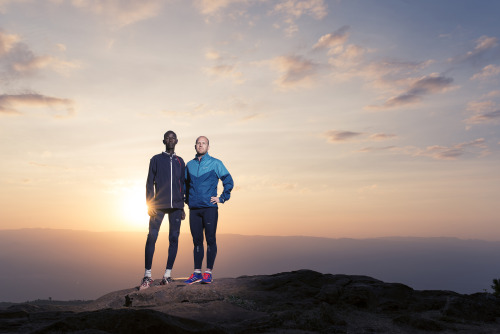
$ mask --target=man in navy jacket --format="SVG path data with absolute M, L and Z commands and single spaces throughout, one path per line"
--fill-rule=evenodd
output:
M 218 208 L 217 203 L 223 203 L 229 200 L 231 191 L 233 188 L 233 179 L 221 161 L 208 155 L 209 143 L 208 137 L 203 136 L 197 137 L 195 148 L 197 154 L 193 160 L 189 161 L 186 167 L 186 198 L 190 211 L 190 227 L 194 245 L 194 273 L 184 282 L 188 284 L 199 282 L 207 284 L 212 282 L 212 271 L 217 252 L 216 233 L 218 218 Z M 203 276 L 201 273 L 201 268 L 204 256 L 203 236 L 204 232 L 207 245 L 207 268 Z M 221 195 L 217 197 L 217 186 L 220 179 L 223 185 L 223 190 Z
M 168 257 L 165 274 L 160 284 L 167 284 L 172 282 L 171 276 L 171 272 L 177 253 L 181 221 L 185 218 L 184 208 L 185 170 L 185 164 L 182 158 L 176 155 L 174 150 L 178 140 L 174 131 L 167 131 L 164 136 L 165 151 L 152 157 L 150 161 L 149 170 L 146 185 L 146 197 L 148 208 L 148 213 L 150 217 L 149 224 L 149 232 L 146 243 L 145 250 L 145 274 L 139 289 L 143 289 L 148 288 L 153 281 L 151 271 L 153 256 L 155 249 L 155 245 L 164 216 L 168 213 L 169 223 L 169 242 Z

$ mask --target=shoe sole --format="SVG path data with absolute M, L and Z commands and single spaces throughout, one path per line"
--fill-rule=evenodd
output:
M 190 282 L 183 282 L 189 285 L 196 283 L 202 282 L 201 281 L 201 279 L 196 281 Z
M 212 282 L 201 281 L 201 284 L 211 284 Z

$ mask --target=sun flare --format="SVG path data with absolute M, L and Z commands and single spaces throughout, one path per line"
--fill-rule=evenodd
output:
M 148 216 L 147 211 L 147 207 L 145 199 L 144 189 L 137 189 L 128 189 L 123 192 L 123 196 L 121 206 L 121 210 L 123 218 L 130 224 L 136 227 L 140 227 L 147 226 Z

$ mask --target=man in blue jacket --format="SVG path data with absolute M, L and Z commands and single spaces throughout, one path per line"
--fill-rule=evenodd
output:
M 233 179 L 221 161 L 208 155 L 209 146 L 209 142 L 208 138 L 204 136 L 197 137 L 195 148 L 196 154 L 195 158 L 187 163 L 186 170 L 186 201 L 190 210 L 190 227 L 194 245 L 194 273 L 184 283 L 191 284 L 198 282 L 208 284 L 212 282 L 212 271 L 217 252 L 216 233 L 218 218 L 218 208 L 217 203 L 223 203 L 229 200 L 231 191 L 233 188 Z M 207 245 L 207 264 L 205 273 L 202 275 L 201 271 L 204 254 L 203 236 L 204 232 Z M 223 191 L 221 195 L 217 197 L 217 186 L 220 179 L 223 185 Z
M 149 224 L 149 232 L 146 243 L 145 250 L 145 274 L 140 286 L 140 290 L 148 288 L 153 281 L 151 271 L 153 256 L 155 249 L 155 245 L 164 216 L 168 213 L 169 223 L 169 242 L 168 257 L 165 274 L 160 284 L 164 285 L 172 282 L 171 276 L 171 272 L 177 253 L 181 221 L 185 218 L 184 208 L 185 176 L 185 164 L 182 158 L 176 155 L 174 150 L 178 140 L 174 131 L 167 131 L 164 135 L 165 152 L 156 155 L 151 158 L 149 168 L 146 185 L 146 197 L 148 208 L 148 213 L 150 217 Z

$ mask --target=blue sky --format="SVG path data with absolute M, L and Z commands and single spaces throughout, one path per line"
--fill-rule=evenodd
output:
M 397 235 L 500 239 L 499 214 L 495 208 L 500 199 L 499 149 L 500 91 L 500 26 L 496 17 L 500 4 L 492 1 L 324 1 L 320 0 L 106 1 L 79 0 L 11 1 L 0 1 L 0 152 L 3 161 L 0 167 L 0 199 L 5 206 L 0 215 L 3 228 L 42 227 L 101 230 L 127 229 L 144 230 L 148 222 L 144 207 L 144 186 L 149 158 L 163 149 L 162 134 L 172 128 L 181 139 L 176 152 L 187 160 L 194 156 L 194 139 L 201 134 L 210 138 L 212 155 L 223 160 L 237 184 L 230 202 L 224 205 L 221 230 L 226 233 L 344 237 L 365 237 Z

